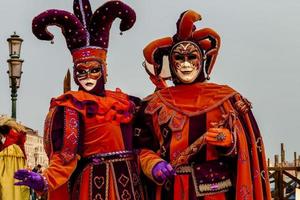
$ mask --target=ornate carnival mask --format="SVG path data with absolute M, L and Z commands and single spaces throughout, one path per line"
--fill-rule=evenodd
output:
M 170 54 L 171 68 L 175 74 L 178 79 L 183 83 L 192 83 L 198 76 L 202 69 L 202 63 L 203 57 L 198 47 L 195 43 L 188 41 L 184 41 L 175 45 L 172 49 Z
M 102 64 L 98 61 L 89 61 L 85 62 L 81 62 L 75 65 L 74 70 L 74 77 L 76 82 L 85 90 L 89 92 L 90 91 L 94 89 L 97 84 L 98 80 L 102 77 L 105 76 L 103 72 L 106 71 L 102 69 L 104 69 L 105 64 Z
M 155 84 L 157 90 L 158 90 L 168 87 L 166 80 L 170 79 L 172 75 L 173 82 L 190 83 L 198 81 L 202 81 L 209 78 L 215 63 L 221 43 L 220 37 L 214 30 L 207 28 L 197 29 L 194 23 L 201 20 L 201 15 L 193 10 L 187 10 L 181 14 L 176 24 L 177 31 L 176 34 L 171 37 L 166 37 L 152 41 L 145 47 L 143 51 L 145 59 L 145 68 L 150 77 L 151 81 Z M 170 66 L 172 74 L 166 73 L 169 66 Z M 169 62 L 165 62 L 165 56 Z

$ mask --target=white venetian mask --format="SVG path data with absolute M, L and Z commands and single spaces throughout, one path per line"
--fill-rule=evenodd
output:
M 171 57 L 171 67 L 178 79 L 183 83 L 192 83 L 198 76 L 202 69 L 202 60 L 203 58 L 201 53 L 198 47 L 195 43 L 189 41 L 185 41 L 179 43 L 174 46 L 172 50 L 170 55 Z

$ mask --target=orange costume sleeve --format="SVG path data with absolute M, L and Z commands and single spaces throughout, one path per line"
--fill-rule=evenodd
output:
M 253 115 L 251 111 L 251 104 L 244 98 L 240 94 L 236 94 L 232 99 L 224 102 L 221 106 L 224 114 L 223 117 L 227 123 L 227 125 L 233 135 L 235 133 L 236 141 L 234 147 L 235 148 L 230 155 L 237 155 L 235 178 L 235 192 L 236 190 L 235 199 L 238 200 L 247 199 L 266 200 L 270 200 L 271 196 L 268 173 L 266 163 L 264 146 L 260 132 Z M 219 158 L 219 153 L 211 148 L 209 153 L 207 153 L 207 160 Z M 210 115 L 209 119 L 214 119 L 213 115 Z
M 161 135 L 157 134 L 152 134 L 159 130 L 154 130 L 153 121 L 153 119 L 149 118 L 145 118 L 143 117 L 143 113 L 144 107 L 147 105 L 142 105 L 141 108 L 137 114 L 134 124 L 135 128 L 135 138 L 134 136 L 135 141 L 134 142 L 135 148 L 140 150 L 139 155 L 139 162 L 140 160 L 142 170 L 146 176 L 156 183 L 161 184 L 156 181 L 152 175 L 152 170 L 155 165 L 163 160 L 159 154 L 158 152 L 160 144 L 159 143 L 159 137 L 161 137 Z
M 141 167 L 146 176 L 158 184 L 162 184 L 158 182 L 157 182 L 152 175 L 152 170 L 155 165 L 160 162 L 163 161 L 156 153 L 150 150 L 146 149 L 142 149 L 139 155 L 140 160 L 141 164 Z
M 79 129 L 79 114 L 75 110 L 65 107 L 55 107 L 50 110 L 47 116 L 45 123 L 45 133 L 44 137 L 45 149 L 47 154 L 49 158 L 49 167 L 42 173 L 46 179 L 48 184 L 49 196 L 51 196 L 51 199 L 65 199 L 68 195 L 67 187 L 67 183 L 76 168 L 78 159 L 77 152 L 78 147 Z
M 240 115 L 237 121 L 236 125 L 238 130 L 240 130 L 237 135 L 238 139 L 237 145 L 238 155 L 237 163 L 236 198 L 238 200 L 243 199 L 250 196 L 254 199 L 259 200 L 271 199 L 270 185 L 269 182 L 268 172 L 266 164 L 265 151 L 264 146 L 260 132 L 254 117 L 250 109 L 252 105 L 247 100 L 243 98 L 239 95 L 235 95 L 235 101 L 234 105 Z M 232 104 L 227 104 L 227 109 L 232 110 Z M 251 186 L 254 188 L 248 188 L 248 191 L 245 186 Z
M 48 186 L 50 192 L 57 189 L 61 186 L 65 184 L 69 179 L 75 169 L 77 165 L 77 159 L 72 160 L 68 163 L 64 163 L 61 157 L 60 153 L 55 153 L 51 156 L 50 160 L 49 167 L 45 170 L 43 174 L 46 178 L 48 182 Z

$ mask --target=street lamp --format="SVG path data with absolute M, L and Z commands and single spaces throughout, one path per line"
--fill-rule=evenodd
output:
M 9 53 L 10 59 L 7 60 L 7 61 L 9 65 L 9 69 L 7 72 L 9 75 L 9 85 L 11 89 L 12 110 L 12 112 L 11 117 L 15 119 L 16 119 L 16 108 L 17 94 L 17 90 L 20 86 L 20 83 L 22 71 L 22 65 L 23 61 L 20 57 L 21 49 L 21 45 L 23 41 L 22 37 L 21 39 L 14 31 L 14 34 L 10 36 L 7 40 L 9 44 Z

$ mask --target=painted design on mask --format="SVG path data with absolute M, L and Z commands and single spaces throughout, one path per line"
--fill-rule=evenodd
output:
M 192 83 L 198 76 L 202 69 L 202 63 L 203 57 L 198 47 L 195 43 L 188 41 L 184 41 L 175 45 L 171 51 L 171 67 L 173 71 L 179 80 L 183 83 Z
M 102 77 L 103 73 L 103 64 L 102 64 L 97 61 L 86 61 L 88 62 L 83 62 L 76 64 L 75 69 L 75 77 L 79 84 L 87 91 L 91 91 L 96 85 L 98 80 Z

